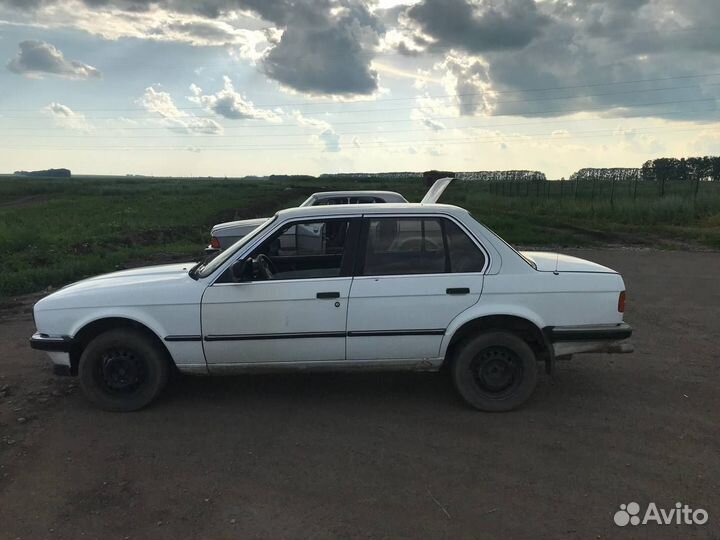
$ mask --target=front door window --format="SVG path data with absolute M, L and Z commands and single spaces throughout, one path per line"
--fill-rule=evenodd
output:
M 350 227 L 350 221 L 346 219 L 333 219 L 329 220 L 294 223 L 284 227 L 254 250 L 251 256 L 253 267 L 253 281 L 323 278 L 339 277 L 345 275 L 344 264 L 346 257 L 346 244 Z

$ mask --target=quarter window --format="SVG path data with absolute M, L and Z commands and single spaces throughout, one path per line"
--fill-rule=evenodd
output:
M 482 252 L 461 228 L 451 221 L 443 218 L 374 218 L 367 221 L 367 239 L 361 275 L 432 274 L 458 272 L 480 272 L 484 266 L 485 258 Z

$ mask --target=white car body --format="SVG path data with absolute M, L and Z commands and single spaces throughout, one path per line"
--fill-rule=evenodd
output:
M 384 191 L 358 190 L 354 191 L 335 191 L 314 193 L 299 206 L 302 207 L 335 204 L 346 204 L 357 203 L 361 204 L 378 203 L 403 203 L 407 202 L 403 196 L 396 192 Z M 212 243 L 205 250 L 211 252 L 229 247 L 266 221 L 269 218 L 255 218 L 221 223 L 212 227 L 211 231 Z
M 211 275 L 196 280 L 187 275 L 192 263 L 157 266 L 116 272 L 80 281 L 41 299 L 33 309 L 38 332 L 32 339 L 38 344 L 69 343 L 89 325 L 105 319 L 124 319 L 142 324 L 163 341 L 179 371 L 202 374 L 262 367 L 368 367 L 372 365 L 432 370 L 440 368 L 455 331 L 472 320 L 490 316 L 512 316 L 528 321 L 538 328 L 597 334 L 586 340 L 555 341 L 554 353 L 564 355 L 589 350 L 612 351 L 624 317 L 618 310 L 618 294 L 626 289 L 620 275 L 609 268 L 574 257 L 545 253 L 523 253 L 537 264 L 537 269 L 462 209 L 445 205 L 385 205 L 299 208 L 281 211 L 265 230 L 242 245 Z M 487 255 L 487 265 L 480 273 L 394 276 L 370 276 L 260 282 L 216 283 L 218 277 L 264 238 L 290 221 L 333 216 L 376 216 L 446 216 L 467 227 Z M 272 340 L 265 337 L 270 335 L 341 332 L 343 337 L 330 343 L 322 337 Z M 325 289 L 338 290 L 340 307 L 315 297 Z M 54 363 L 71 368 L 71 353 L 59 350 L 52 353 Z M 396 333 L 388 336 L 350 337 L 346 334 L 371 331 Z M 447 295 L 446 289 L 467 286 L 469 295 Z M 430 335 L 418 335 L 417 330 L 437 331 Z M 263 336 L 256 341 L 241 336 Z M 593 346 L 603 340 L 602 348 Z M 232 336 L 226 341 L 217 337 Z

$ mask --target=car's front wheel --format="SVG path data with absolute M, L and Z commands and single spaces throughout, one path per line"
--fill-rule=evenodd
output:
M 461 397 L 470 405 L 480 410 L 493 412 L 508 411 L 521 406 L 531 395 L 537 385 L 537 362 L 534 352 L 526 342 L 512 333 L 500 331 L 488 331 L 467 340 L 457 350 L 451 366 L 451 371 L 454 384 Z
M 137 410 L 149 404 L 162 390 L 166 384 L 169 374 L 169 363 L 165 353 L 152 339 L 141 332 L 130 328 L 121 328 L 104 332 L 93 339 L 85 348 L 80 358 L 78 367 L 80 386 L 88 399 L 105 410 L 126 412 Z

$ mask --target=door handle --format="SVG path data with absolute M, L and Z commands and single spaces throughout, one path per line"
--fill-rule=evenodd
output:
M 319 299 L 333 299 L 341 297 L 339 292 L 318 292 L 315 296 Z
M 469 288 L 465 287 L 461 287 L 457 288 L 447 288 L 446 290 L 446 294 L 453 295 L 458 295 L 469 294 L 470 290 Z

